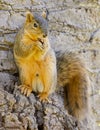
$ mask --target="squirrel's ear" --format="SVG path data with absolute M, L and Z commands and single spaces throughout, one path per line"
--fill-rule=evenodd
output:
M 28 11 L 27 13 L 26 11 L 26 21 L 24 22 L 28 23 L 32 22 L 33 18 L 33 17 L 32 13 Z
M 44 11 L 43 11 L 41 16 L 46 19 L 47 17 L 47 13 Z

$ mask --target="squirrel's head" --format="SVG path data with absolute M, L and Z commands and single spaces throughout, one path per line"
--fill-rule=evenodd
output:
M 48 23 L 46 19 L 46 14 L 44 13 L 41 15 L 40 15 L 36 13 L 34 15 L 30 12 L 27 12 L 26 16 L 26 20 L 24 26 L 24 35 L 23 39 L 25 44 L 25 40 L 27 44 L 30 43 L 37 43 L 37 47 L 38 46 L 41 48 L 39 49 L 43 49 L 43 47 L 45 48 L 48 41 Z

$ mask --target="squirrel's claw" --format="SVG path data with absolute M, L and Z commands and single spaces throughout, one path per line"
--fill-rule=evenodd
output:
M 27 98 L 31 93 L 32 91 L 29 89 L 27 92 L 27 96 L 26 94 Z
M 50 100 L 48 98 L 48 94 L 46 93 L 40 93 L 38 96 L 40 101 L 43 102 L 50 102 Z
M 31 94 L 32 90 L 33 89 L 29 86 L 25 85 L 20 85 L 19 87 L 21 91 L 21 93 L 27 96 L 27 97 Z

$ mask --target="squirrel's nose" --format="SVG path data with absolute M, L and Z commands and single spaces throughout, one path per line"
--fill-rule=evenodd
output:
M 44 34 L 43 36 L 44 38 L 47 37 L 47 34 Z

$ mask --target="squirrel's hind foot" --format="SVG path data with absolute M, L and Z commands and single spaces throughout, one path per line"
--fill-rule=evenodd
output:
M 32 88 L 30 86 L 26 85 L 20 85 L 19 88 L 20 89 L 22 94 L 26 95 L 28 97 L 31 93 L 32 92 Z
M 50 100 L 48 98 L 48 93 L 44 92 L 42 94 L 41 92 L 38 96 L 40 101 L 45 102 L 50 102 Z

